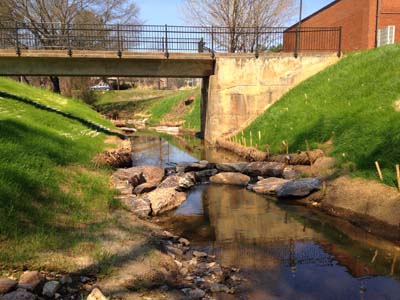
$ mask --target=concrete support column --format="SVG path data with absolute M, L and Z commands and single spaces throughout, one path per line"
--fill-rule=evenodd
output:
M 202 81 L 201 90 L 201 133 L 203 137 L 204 137 L 206 130 L 207 109 L 208 105 L 208 98 L 210 77 L 203 77 Z

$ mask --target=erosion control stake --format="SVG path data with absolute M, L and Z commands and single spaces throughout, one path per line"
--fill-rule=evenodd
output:
M 383 183 L 383 181 L 384 179 L 382 174 L 380 166 L 378 161 L 375 161 L 375 165 L 380 179 Z

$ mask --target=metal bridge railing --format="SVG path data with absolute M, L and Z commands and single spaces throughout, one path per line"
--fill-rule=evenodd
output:
M 142 25 L 96 24 L 31 23 L 27 24 L 16 22 L 0 22 L 0 49 L 15 49 L 18 55 L 25 50 L 66 50 L 71 57 L 74 50 L 107 50 L 116 51 L 120 57 L 124 51 L 137 52 L 162 52 L 168 57 L 168 53 L 189 53 L 208 52 L 213 55 L 218 52 L 226 53 L 245 52 L 255 53 L 257 55 L 262 52 L 287 52 L 297 54 L 301 52 L 314 52 L 337 51 L 340 56 L 341 50 L 341 28 L 334 27 L 324 28 L 312 28 L 307 27 L 295 28 L 273 27 L 244 27 L 233 29 L 225 27 L 217 27 Z

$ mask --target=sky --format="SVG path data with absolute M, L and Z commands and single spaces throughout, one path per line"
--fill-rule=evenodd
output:
M 179 7 L 183 0 L 137 0 L 135 1 L 141 9 L 141 18 L 146 24 L 151 25 L 189 25 L 191 24 L 186 24 L 182 17 Z M 334 1 L 332 0 L 303 0 L 303 18 L 309 15 L 328 4 Z M 283 24 L 286 26 L 292 25 L 292 21 L 288 21 L 287 24 Z

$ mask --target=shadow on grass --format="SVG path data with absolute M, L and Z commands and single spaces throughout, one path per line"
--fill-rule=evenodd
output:
M 90 217 L 92 206 L 96 210 L 105 210 L 106 205 L 101 204 L 102 199 L 106 204 L 109 193 L 108 186 L 99 184 L 99 179 L 88 176 L 83 177 L 84 167 L 96 151 L 96 143 L 89 143 L 83 144 L 76 141 L 63 138 L 54 133 L 35 127 L 31 127 L 14 120 L 0 120 L 0 239 L 5 239 L 8 244 L 14 244 L 15 251 L 0 246 L 0 261 L 23 261 L 32 257 L 38 252 L 47 248 L 50 250 L 71 248 L 81 240 L 78 229 L 68 225 L 81 223 L 96 224 L 101 227 L 102 220 L 94 220 Z M 82 166 L 83 169 L 68 169 L 67 166 Z M 96 195 L 99 200 L 87 203 L 95 199 Z
M 126 136 L 108 129 L 108 128 L 79 117 L 73 115 L 67 112 L 62 111 L 42 104 L 34 101 L 30 99 L 11 94 L 6 92 L 0 91 L 0 97 L 6 98 L 18 101 L 26 104 L 31 105 L 39 109 L 55 113 L 67 118 L 80 122 L 81 124 L 104 134 L 117 136 L 121 138 L 125 138 Z

